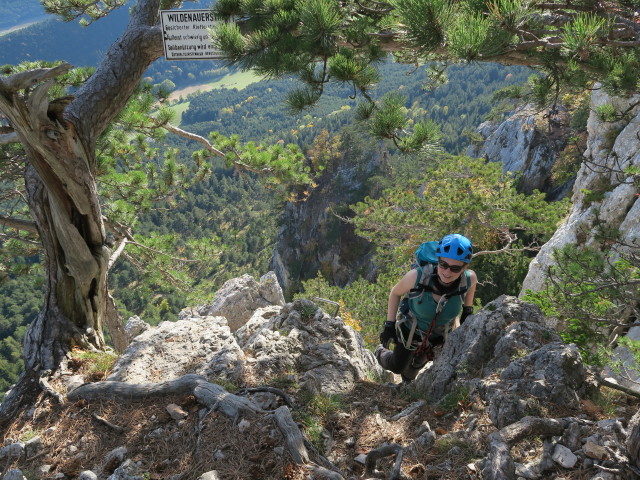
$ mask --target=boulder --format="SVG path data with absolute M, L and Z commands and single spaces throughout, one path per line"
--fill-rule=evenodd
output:
M 575 345 L 565 345 L 554 331 L 544 326 L 544 317 L 538 307 L 521 301 L 514 297 L 502 296 L 471 317 L 459 328 L 450 334 L 441 353 L 431 367 L 417 377 L 415 384 L 436 402 L 455 390 L 462 388 L 479 395 L 489 406 L 489 416 L 496 427 L 501 428 L 535 412 L 536 404 L 549 402 L 576 408 L 580 406 L 577 392 L 584 384 L 585 372 L 580 355 Z
M 163 322 L 135 337 L 123 355 L 118 359 L 108 380 L 136 383 L 151 383 L 175 379 L 187 373 L 199 374 L 211 379 L 227 379 L 232 382 L 242 376 L 244 354 L 237 344 L 224 317 L 196 317 L 172 322 Z
M 382 370 L 371 352 L 365 348 L 362 337 L 338 317 L 331 317 L 310 300 L 302 299 L 284 306 L 278 315 L 273 316 L 271 311 L 260 310 L 242 327 L 235 334 L 241 348 L 246 352 L 251 352 L 254 375 L 262 381 L 267 382 L 274 377 L 290 375 L 294 375 L 300 386 L 314 393 L 342 393 L 352 389 L 356 381 L 365 379 L 372 375 L 382 378 L 391 378 L 390 374 Z
M 274 272 L 269 272 L 261 278 L 259 283 L 251 276 L 246 274 L 228 281 L 215 294 L 213 304 L 197 307 L 197 313 L 201 316 L 224 316 L 227 320 L 230 330 L 235 333 L 253 314 L 255 310 L 272 305 L 285 305 L 284 297 Z

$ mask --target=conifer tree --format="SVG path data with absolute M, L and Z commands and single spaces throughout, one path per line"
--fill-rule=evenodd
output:
M 301 109 L 316 102 L 328 82 L 349 83 L 357 94 L 370 101 L 370 90 L 380 78 L 374 65 L 392 51 L 397 60 L 418 65 L 430 62 L 430 73 L 436 83 L 445 76 L 446 66 L 454 62 L 493 62 L 534 67 L 543 73 L 535 79 L 534 94 L 540 102 L 557 101 L 561 88 L 585 88 L 597 79 L 610 92 L 627 94 L 637 91 L 640 73 L 640 27 L 636 15 L 640 5 L 637 0 L 598 2 L 594 0 L 533 2 L 522 0 L 461 1 L 437 0 L 396 0 L 377 2 L 314 0 L 308 2 L 219 0 L 213 9 L 222 18 L 241 18 L 243 22 L 223 24 L 216 33 L 217 44 L 226 54 L 229 63 L 269 76 L 294 75 L 303 82 L 304 87 L 292 93 L 289 102 L 293 109 Z M 429 140 L 436 132 L 420 123 L 411 132 L 386 101 L 376 107 L 394 128 L 387 135 L 395 140 L 415 136 L 415 140 Z M 363 113 L 373 114 L 374 107 L 363 107 Z M 407 146 L 416 147 L 413 140 Z

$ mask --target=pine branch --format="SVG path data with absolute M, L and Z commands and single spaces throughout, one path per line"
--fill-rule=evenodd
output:
M 11 239 L 13 240 L 17 240 L 31 247 L 35 247 L 37 248 L 41 247 L 41 243 L 38 241 L 31 240 L 22 236 L 9 234 L 5 232 L 1 232 L 0 235 L 0 240 L 7 240 Z
M 184 130 L 178 127 L 168 123 L 161 126 L 170 132 L 180 136 L 187 139 L 193 140 L 203 145 L 207 151 L 216 156 L 223 158 L 225 158 L 225 154 L 221 151 L 216 148 L 205 138 L 199 135 Z
M 108 263 L 107 270 L 110 270 L 111 268 L 118 259 L 122 254 L 127 244 L 128 240 L 127 238 L 122 238 L 120 243 L 116 249 L 114 251 L 110 257 Z
M 0 214 L 0 225 L 7 226 L 5 227 L 13 228 L 35 234 L 38 234 L 38 231 L 34 222 L 29 221 L 6 216 Z

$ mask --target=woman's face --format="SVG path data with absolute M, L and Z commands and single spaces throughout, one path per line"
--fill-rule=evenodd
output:
M 451 259 L 444 257 L 440 257 L 438 262 L 438 266 L 437 271 L 440 281 L 446 284 L 450 283 L 454 281 L 459 278 L 462 273 L 466 268 L 467 264 L 459 260 Z

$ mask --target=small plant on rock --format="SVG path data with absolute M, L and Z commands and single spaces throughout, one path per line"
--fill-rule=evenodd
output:
M 77 349 L 73 349 L 70 354 L 70 359 L 69 364 L 71 368 L 86 376 L 91 381 L 102 381 L 109 375 L 118 356 L 111 352 L 103 351 L 89 351 Z

